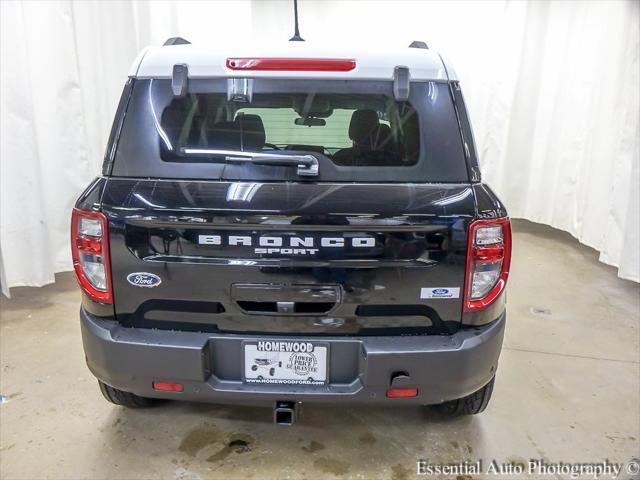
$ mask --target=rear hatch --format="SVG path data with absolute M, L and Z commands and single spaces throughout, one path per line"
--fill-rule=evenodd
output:
M 471 187 L 447 185 L 364 185 L 272 184 L 225 182 L 171 182 L 167 181 L 110 179 L 103 198 L 104 210 L 110 219 L 110 244 L 116 314 L 121 322 L 134 326 L 238 332 L 353 334 L 412 333 L 442 333 L 456 328 L 461 319 L 466 249 L 466 228 L 474 208 Z M 230 192 L 252 188 L 252 200 L 229 200 Z M 158 276 L 160 283 L 150 286 L 130 275 L 134 274 Z M 157 207 L 171 203 L 171 209 Z
M 175 97 L 169 80 L 136 80 L 101 203 L 109 221 L 112 278 L 117 319 L 125 325 L 169 329 L 297 335 L 437 334 L 454 332 L 461 322 L 468 224 L 475 216 L 474 194 L 469 182 L 461 138 L 448 84 L 432 82 L 412 83 L 408 101 L 394 101 L 391 82 L 363 81 L 255 80 L 251 98 L 232 100 L 225 79 L 189 83 L 193 92 L 184 97 Z M 287 156 L 312 157 L 319 170 L 314 174 L 280 159 Z M 277 157 L 274 165 L 250 161 L 259 155 Z

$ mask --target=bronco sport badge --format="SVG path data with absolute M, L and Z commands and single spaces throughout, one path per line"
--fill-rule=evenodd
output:
M 254 236 L 250 235 L 199 234 L 198 239 L 198 245 L 227 246 L 241 246 L 254 247 L 254 254 L 316 255 L 320 248 L 344 249 L 345 247 L 361 249 L 366 248 L 370 249 L 376 246 L 376 239 L 371 236 L 353 237 L 347 238 L 340 236 L 333 237 L 295 236 L 265 235 Z

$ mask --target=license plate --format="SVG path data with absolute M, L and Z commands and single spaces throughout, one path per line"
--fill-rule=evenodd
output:
M 326 383 L 327 373 L 328 345 L 311 342 L 294 341 L 265 340 L 244 344 L 244 379 L 248 383 L 283 384 L 294 384 L 317 385 Z

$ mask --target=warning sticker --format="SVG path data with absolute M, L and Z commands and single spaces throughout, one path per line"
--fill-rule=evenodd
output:
M 436 288 L 421 288 L 420 299 L 434 299 L 439 298 L 448 299 L 459 298 L 460 289 L 459 287 L 451 288 L 440 287 Z

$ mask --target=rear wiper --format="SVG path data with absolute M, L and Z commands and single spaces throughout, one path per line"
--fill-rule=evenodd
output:
M 229 150 L 187 148 L 183 148 L 179 151 L 185 155 L 208 155 L 224 157 L 224 162 L 237 163 L 250 163 L 260 165 L 283 166 L 292 166 L 297 167 L 297 174 L 301 176 L 317 176 L 319 172 L 319 164 L 317 158 L 312 155 L 292 155 L 268 153 L 248 152 Z

